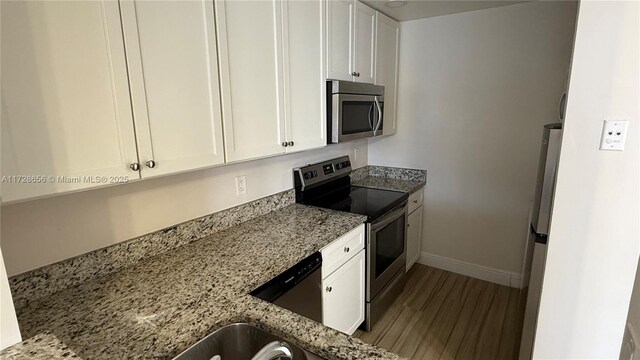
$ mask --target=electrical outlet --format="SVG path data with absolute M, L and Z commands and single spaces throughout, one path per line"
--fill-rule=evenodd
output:
M 247 189 L 246 176 L 242 175 L 236 177 L 236 183 L 237 195 L 243 195 L 247 193 Z
M 629 121 L 627 120 L 605 120 L 604 122 L 602 135 L 601 139 L 600 150 L 604 150 L 623 151 L 624 149 L 627 132 Z

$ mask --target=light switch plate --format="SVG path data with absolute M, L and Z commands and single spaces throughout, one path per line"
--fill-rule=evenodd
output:
M 605 120 L 604 122 L 600 146 L 600 150 L 624 151 L 624 149 L 626 138 L 629 121 L 627 120 Z

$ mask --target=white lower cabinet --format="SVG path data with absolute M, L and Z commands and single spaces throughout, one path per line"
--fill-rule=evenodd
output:
M 422 229 L 423 217 L 423 206 L 421 206 L 413 212 L 408 216 L 407 246 L 407 260 L 406 269 L 407 271 L 416 263 L 420 256 L 421 246 Z
M 365 249 L 364 245 L 365 225 L 363 224 L 324 247 L 321 251 L 323 260 L 322 270 L 323 308 L 323 324 L 342 332 L 351 335 L 364 320 L 365 304 Z
M 342 332 L 350 335 L 354 333 L 355 331 L 364 320 L 365 292 L 365 250 L 363 249 L 338 269 L 322 281 L 323 295 L 323 324 Z
M 406 270 L 408 271 L 418 260 L 420 256 L 422 239 L 423 219 L 424 188 L 421 188 L 410 195 L 408 210 L 409 212 L 407 225 L 408 229 L 407 228 Z

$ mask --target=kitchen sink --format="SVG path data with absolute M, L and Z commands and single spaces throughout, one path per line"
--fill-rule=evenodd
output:
M 275 335 L 260 329 L 252 325 L 244 323 L 235 323 L 223 327 L 215 331 L 186 350 L 173 359 L 176 360 L 251 360 L 266 345 L 276 341 L 283 342 L 287 344 L 291 351 L 293 360 L 322 360 L 324 359 L 295 345 Z

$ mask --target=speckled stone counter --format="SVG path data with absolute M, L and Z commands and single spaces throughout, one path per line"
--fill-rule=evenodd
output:
M 61 359 L 81 359 L 64 344 L 53 335 L 49 334 L 41 334 L 0 351 L 0 359 L 13 360 L 38 360 Z
M 44 333 L 52 333 L 82 359 L 140 359 L 147 358 L 170 359 L 217 328 L 235 322 L 248 322 L 278 335 L 327 359 L 400 359 L 400 357 L 333 330 L 316 322 L 250 296 L 249 292 L 363 222 L 364 216 L 293 204 L 148 259 L 112 274 L 100 277 L 29 303 L 17 311 L 24 338 Z
M 425 186 L 426 181 L 404 180 L 382 177 L 371 176 L 367 176 L 361 179 L 353 181 L 353 185 L 369 187 L 383 189 L 388 190 L 401 191 L 405 192 L 412 193 L 421 188 Z
M 387 167 L 370 165 L 353 171 L 352 176 L 352 185 L 370 187 L 412 193 L 426 185 L 426 178 L 427 172 L 424 170 Z

